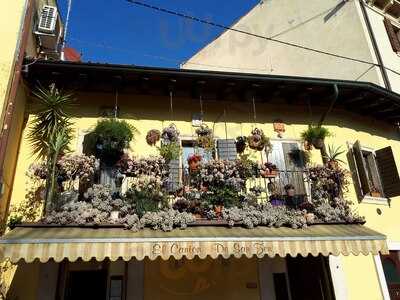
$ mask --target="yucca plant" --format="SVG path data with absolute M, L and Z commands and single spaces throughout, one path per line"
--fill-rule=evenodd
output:
M 346 150 L 342 150 L 342 146 L 335 147 L 334 145 L 328 145 L 328 151 L 324 157 L 327 161 L 327 164 L 331 167 L 335 168 L 339 166 L 337 165 L 340 163 L 346 163 L 341 159 L 339 157 L 346 152 L 344 151 Z
M 32 154 L 38 158 L 46 161 L 48 177 L 46 183 L 46 196 L 44 208 L 46 212 L 48 206 L 53 203 L 55 190 L 56 176 L 56 164 L 59 157 L 69 150 L 68 145 L 72 137 L 72 133 L 70 117 L 67 111 L 72 105 L 74 100 L 71 94 L 67 94 L 60 91 L 52 84 L 47 89 L 39 85 L 33 93 L 38 103 L 38 107 L 34 113 L 35 115 L 30 125 L 28 135 L 28 139 L 32 148 Z

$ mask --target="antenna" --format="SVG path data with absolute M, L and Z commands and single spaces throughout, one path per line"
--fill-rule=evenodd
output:
M 66 42 L 67 32 L 68 34 L 68 28 L 70 16 L 70 14 L 72 6 L 72 0 L 68 0 L 68 3 L 67 14 L 64 29 L 64 33 L 63 40 L 61 48 L 61 60 L 63 60 L 65 59 L 64 54 L 64 50 Z

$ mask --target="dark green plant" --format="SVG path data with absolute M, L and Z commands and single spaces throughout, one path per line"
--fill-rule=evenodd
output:
M 181 151 L 180 147 L 178 143 L 172 142 L 174 143 L 164 144 L 163 144 L 159 147 L 158 148 L 160 155 L 167 161 L 175 160 L 179 159 L 179 158 Z
M 337 162 L 344 163 L 344 161 L 339 158 L 339 157 L 347 151 L 343 150 L 342 151 L 342 146 L 340 146 L 336 147 L 332 145 L 328 145 L 328 152 L 324 157 L 329 161 L 333 162 Z
M 18 225 L 22 223 L 22 221 L 23 217 L 21 216 L 10 216 L 7 226 L 12 230 L 13 229 Z
M 27 138 L 31 145 L 33 154 L 38 156 L 41 159 L 47 159 L 50 151 L 49 145 L 57 132 L 63 129 L 68 139 L 71 139 L 72 132 L 71 127 L 70 116 L 67 111 L 71 108 L 74 100 L 71 94 L 67 94 L 60 91 L 52 84 L 48 89 L 38 86 L 33 92 L 34 97 L 38 102 L 38 107 L 34 113 L 35 115 L 30 125 Z M 69 151 L 67 147 L 59 150 L 63 152 Z
M 134 136 L 137 131 L 135 127 L 122 120 L 112 119 L 103 119 L 98 122 L 93 132 L 96 140 L 96 149 L 95 153 L 97 157 L 101 159 L 105 164 L 112 165 L 116 163 L 119 159 L 123 153 L 123 150 L 129 148 L 129 144 L 134 138 Z
M 33 93 L 38 101 L 38 107 L 35 113 L 35 116 L 31 123 L 28 135 L 28 139 L 31 145 L 33 154 L 46 161 L 47 170 L 46 191 L 46 196 L 44 210 L 46 211 L 54 199 L 54 195 L 56 187 L 56 162 L 60 156 L 69 151 L 68 145 L 72 137 L 72 133 L 70 117 L 67 111 L 71 106 L 74 101 L 71 94 L 66 94 L 58 90 L 55 85 L 51 85 L 48 89 L 39 86 Z
M 240 204 L 240 198 L 239 194 L 233 187 L 226 185 L 222 185 L 217 187 L 213 186 L 209 188 L 208 192 L 203 193 L 202 198 L 203 196 L 203 201 L 204 201 L 208 204 L 214 206 L 219 206 L 221 205 L 228 208 L 232 207 L 237 206 Z
M 325 138 L 330 136 L 332 135 L 330 131 L 326 128 L 321 126 L 315 126 L 309 125 L 308 129 L 302 132 L 301 134 L 301 138 L 305 141 L 310 142 L 308 143 L 313 143 L 315 140 L 320 139 L 324 140 Z

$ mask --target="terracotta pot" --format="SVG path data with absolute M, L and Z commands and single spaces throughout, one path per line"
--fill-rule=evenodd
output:
M 198 161 L 191 161 L 189 164 L 190 171 L 194 172 L 195 170 L 196 172 L 199 168 L 200 162 Z
M 306 213 L 305 216 L 307 223 L 311 223 L 310 224 L 314 222 L 315 218 L 315 215 L 312 213 Z
M 219 217 L 222 215 L 223 205 L 216 205 L 215 207 L 214 205 L 214 210 L 218 218 Z
M 329 168 L 333 169 L 337 169 L 339 167 L 339 163 L 337 161 L 333 160 L 329 160 L 328 163 L 327 162 Z
M 371 197 L 380 198 L 382 196 L 380 192 L 373 191 L 369 194 L 371 194 Z
M 322 149 L 324 146 L 324 139 L 317 138 L 319 139 L 315 139 L 312 141 L 312 145 L 317 149 Z
M 261 170 L 260 173 L 263 178 L 275 178 L 277 175 L 277 170 Z
M 201 214 L 196 213 L 198 214 L 194 214 L 195 219 L 198 220 L 203 219 Z
M 307 141 L 305 141 L 304 144 L 304 149 L 307 151 L 311 151 L 312 149 L 312 144 Z

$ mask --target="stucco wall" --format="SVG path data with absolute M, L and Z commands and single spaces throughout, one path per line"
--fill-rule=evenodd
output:
M 356 58 L 370 62 L 375 62 L 371 46 L 364 28 L 358 6 L 358 1 L 350 0 L 341 5 L 339 0 L 310 0 L 306 2 L 299 0 L 269 0 L 257 5 L 236 23 L 233 28 L 329 52 Z M 300 49 L 230 31 L 226 31 L 219 37 L 201 50 L 185 63 L 181 67 L 191 69 L 202 69 L 303 76 L 333 78 L 368 81 L 381 84 L 381 78 L 376 67 L 370 69 L 370 65 L 350 61 Z
M 248 103 L 208 102 L 204 102 L 205 120 L 210 127 L 214 127 L 216 136 L 222 138 L 235 138 L 239 135 L 248 135 L 254 126 L 261 128 L 270 138 L 276 138 L 276 134 L 273 130 L 272 120 L 280 118 L 286 123 L 285 139 L 299 139 L 302 131 L 306 129 L 309 123 L 318 120 L 323 111 L 317 107 L 313 107 L 313 116 L 310 116 L 303 106 L 275 104 L 257 104 L 257 124 L 252 121 L 252 106 Z M 154 128 L 160 130 L 172 122 L 176 124 L 182 136 L 189 137 L 195 136 L 194 129 L 191 125 L 192 114 L 200 110 L 198 102 L 191 99 L 174 98 L 174 120 L 170 120 L 169 105 L 169 99 L 163 97 L 128 95 L 119 94 L 120 118 L 125 119 L 138 128 L 140 133 L 131 145 L 133 154 L 137 156 L 145 156 L 158 153 L 156 148 L 148 146 L 145 140 L 146 131 Z M 340 110 L 334 110 L 327 118 L 325 124 L 335 135 L 326 140 L 326 144 L 333 144 L 347 150 L 347 143 L 353 143 L 358 139 L 364 146 L 379 149 L 389 146 L 392 147 L 398 166 L 400 162 L 400 145 L 398 132 L 392 126 L 358 115 Z M 350 181 L 349 190 L 345 195 L 354 202 L 354 209 L 366 217 L 367 226 L 387 235 L 390 241 L 400 241 L 398 214 L 400 210 L 400 198 L 393 198 L 391 206 L 365 203 L 358 203 L 351 177 Z M 350 299 L 367 299 L 362 295 L 374 295 L 375 299 L 379 299 L 380 291 L 372 256 L 362 257 L 349 256 L 344 259 L 344 267 L 346 275 L 346 282 Z M 101 106 L 112 106 L 114 102 L 114 94 L 81 94 L 77 95 L 79 106 L 74 115 L 75 129 L 75 138 L 72 142 L 72 149 L 81 149 L 81 137 L 95 127 Z M 24 137 L 21 145 L 11 203 L 15 204 L 25 198 L 25 188 L 30 183 L 24 175 L 29 165 L 35 160 L 31 155 L 31 149 Z M 225 106 L 227 133 L 222 119 L 213 126 L 214 121 L 223 112 Z M 314 150 L 312 154 L 312 162 L 321 163 L 320 153 Z M 342 155 L 341 159 L 345 161 L 345 167 L 349 168 L 346 156 Z M 364 276 L 365 281 L 361 282 L 357 281 L 358 276 Z M 377 212 L 378 208 L 383 212 L 380 216 Z M 259 154 L 254 157 L 258 160 Z

